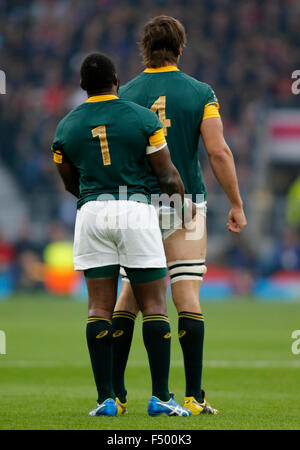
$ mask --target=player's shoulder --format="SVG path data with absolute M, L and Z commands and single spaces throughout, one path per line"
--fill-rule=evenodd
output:
M 75 126 L 75 128 L 77 123 L 82 121 L 82 118 L 85 113 L 86 109 L 85 108 L 86 103 L 83 103 L 73 109 L 64 116 L 57 125 L 56 132 L 61 134 L 63 133 L 65 134 L 71 128 Z
M 74 119 L 78 119 L 78 116 L 82 113 L 84 112 L 86 103 L 83 103 L 81 104 L 70 111 L 61 119 L 58 125 L 59 127 L 63 127 L 73 121 Z
M 122 99 L 122 97 L 126 98 L 126 96 L 128 93 L 129 95 L 132 90 L 136 90 L 137 86 L 138 86 L 144 83 L 145 77 L 144 71 L 134 78 L 132 79 L 124 85 L 122 85 L 119 89 L 119 95 Z
M 131 100 L 127 99 L 121 98 L 119 99 L 121 103 L 122 104 L 126 106 L 131 109 L 138 111 L 148 111 L 148 109 L 136 103 Z
M 159 129 L 163 127 L 157 116 L 153 111 L 130 100 L 119 99 L 119 103 L 122 104 L 123 108 L 122 115 L 126 117 L 126 122 L 128 130 L 136 128 L 140 130 L 142 133 L 146 133 L 147 136 Z M 127 109 L 124 111 L 124 107 Z
M 186 84 L 188 85 L 196 91 L 199 95 L 204 96 L 210 95 L 213 91 L 212 87 L 208 84 L 204 82 L 200 81 L 184 72 L 180 71 L 179 73 L 183 80 L 185 80 Z
M 130 110 L 138 119 L 142 121 L 148 119 L 148 120 L 157 116 L 154 112 L 149 109 L 134 102 L 133 101 L 122 98 L 118 99 L 120 100 L 121 104 Z

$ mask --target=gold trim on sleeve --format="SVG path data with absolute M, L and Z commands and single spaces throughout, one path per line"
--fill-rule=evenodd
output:
M 149 137 L 149 142 L 150 146 L 157 146 L 166 142 L 163 128 L 160 129 L 154 132 L 154 134 Z
M 203 120 L 215 117 L 220 117 L 219 108 L 219 103 L 215 102 L 212 102 L 205 105 L 202 121 Z
M 53 158 L 54 162 L 58 164 L 62 164 L 63 162 L 63 156 L 61 151 L 60 150 L 56 150 L 52 149 L 53 151 Z

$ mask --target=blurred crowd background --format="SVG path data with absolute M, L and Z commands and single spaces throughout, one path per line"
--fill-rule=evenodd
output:
M 0 295 L 11 290 L 45 290 L 74 293 L 80 283 L 70 264 L 73 229 L 77 203 L 63 188 L 55 170 L 50 149 L 57 124 L 66 113 L 85 100 L 85 93 L 79 89 L 79 68 L 84 56 L 93 51 L 101 51 L 111 57 L 116 65 L 122 85 L 143 70 L 138 44 L 144 23 L 150 18 L 164 13 L 180 19 L 186 28 L 188 41 L 180 63 L 180 69 L 213 87 L 219 100 L 226 138 L 233 152 L 237 166 L 240 186 L 248 218 L 248 230 L 240 237 L 229 235 L 225 229 L 229 207 L 212 173 L 203 148 L 200 154 L 208 196 L 208 256 L 207 295 L 246 294 L 265 292 L 272 298 L 281 289 L 280 280 L 299 290 L 300 252 L 299 235 L 300 213 L 300 131 L 298 126 L 300 97 L 292 94 L 292 72 L 300 67 L 300 4 L 298 0 L 235 1 L 231 0 L 27 0 L 0 0 L 0 69 L 6 73 L 6 95 L 0 95 L 0 200 L 1 204 L 0 237 Z M 291 115 L 296 125 L 290 130 L 283 127 L 288 122 L 285 115 L 270 139 L 268 118 L 273 111 Z M 285 151 L 291 145 L 299 149 L 298 155 L 284 159 Z M 267 148 L 274 144 L 282 157 L 273 159 Z M 274 285 L 268 284 L 272 279 L 277 281 L 277 292 Z M 280 144 L 283 135 L 287 145 Z

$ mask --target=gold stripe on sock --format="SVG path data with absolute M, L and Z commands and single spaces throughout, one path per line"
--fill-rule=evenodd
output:
M 114 318 L 123 317 L 129 318 L 133 320 L 137 319 L 136 318 L 136 315 L 132 314 L 134 313 L 127 312 L 117 311 L 115 312 L 114 312 L 112 317 Z
M 135 318 L 134 318 L 130 316 L 124 315 L 120 315 L 114 316 L 113 314 L 113 319 L 121 318 L 125 318 L 130 319 L 130 320 L 135 321 Z
M 168 317 L 161 315 L 146 315 L 148 316 L 144 316 L 143 321 L 143 322 L 152 321 L 164 321 L 169 322 Z
M 91 323 L 99 321 L 105 321 L 111 324 L 113 322 L 110 320 L 105 318 L 99 317 L 90 317 L 87 319 L 87 323 Z
M 105 318 L 104 317 L 98 316 L 97 316 L 88 316 L 88 320 L 91 319 L 106 320 L 110 320 Z
M 163 321 L 168 323 L 170 322 L 166 319 L 146 319 L 148 320 L 143 320 L 143 324 L 144 323 L 152 321 Z
M 155 317 L 169 318 L 168 317 L 168 316 L 161 314 L 147 314 L 149 315 L 145 315 L 144 318 Z
M 117 310 L 112 313 L 114 314 L 125 313 L 133 316 L 136 317 L 136 314 L 133 313 L 129 311 L 125 310 Z
M 183 314 L 187 315 L 191 315 L 197 317 L 203 317 L 203 314 L 201 313 L 193 313 L 185 311 L 181 311 L 179 314 L 179 316 Z
M 203 316 L 197 316 L 184 313 L 180 313 L 179 316 L 179 318 L 188 318 L 200 321 L 204 321 L 204 320 Z
M 201 316 L 198 316 L 186 314 L 181 314 L 180 313 L 179 318 L 182 317 L 188 317 L 193 318 L 197 320 L 203 320 L 205 319 Z

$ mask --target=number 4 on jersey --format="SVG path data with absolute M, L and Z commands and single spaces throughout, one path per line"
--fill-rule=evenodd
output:
M 158 114 L 159 119 L 163 125 L 164 133 L 165 137 L 167 134 L 167 128 L 171 126 L 171 120 L 166 118 L 166 96 L 160 96 L 153 104 L 150 109 L 155 113 L 159 113 Z

